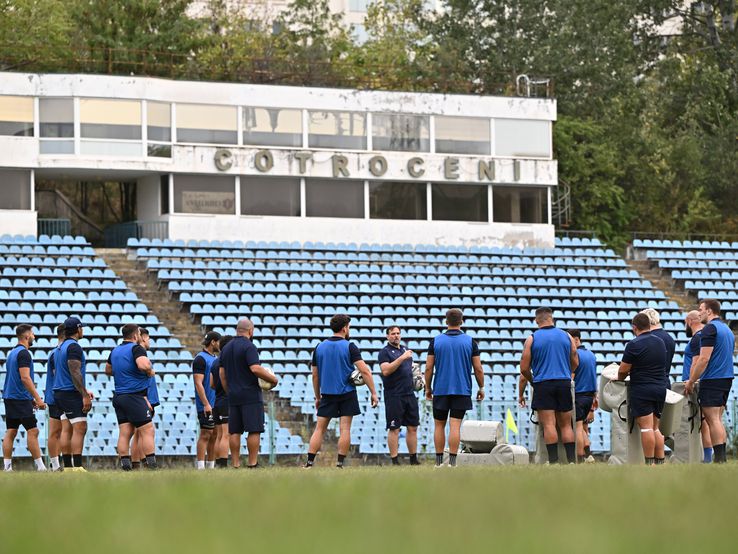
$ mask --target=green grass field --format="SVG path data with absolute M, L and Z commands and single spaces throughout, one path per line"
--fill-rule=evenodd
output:
M 205 472 L 165 470 L 154 473 L 91 472 L 86 474 L 34 474 L 26 471 L 0 475 L 0 552 L 108 553 L 339 552 L 534 552 L 736 552 L 738 548 L 738 524 L 735 517 L 738 494 L 738 463 L 721 466 L 610 467 L 605 465 L 546 467 L 528 466 L 475 468 L 387 467 L 301 470 L 297 469 L 227 470 Z

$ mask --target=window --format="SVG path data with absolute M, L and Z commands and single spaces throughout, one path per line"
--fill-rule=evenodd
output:
M 416 115 L 386 114 L 374 114 L 372 123 L 373 150 L 424 152 L 429 151 L 429 117 Z
M 40 146 L 40 154 L 74 154 L 74 107 L 72 98 L 43 98 L 39 100 L 40 134 L 41 139 Z
M 181 143 L 230 144 L 237 144 L 237 108 L 230 106 L 221 106 L 186 104 L 177 104 L 176 109 L 177 133 L 177 141 Z
M 141 101 L 86 99 L 80 99 L 80 131 L 82 140 L 80 146 L 82 154 L 120 156 L 141 156 Z
M 28 97 L 8 96 L 0 96 L 0 135 L 11 136 L 19 136 L 32 137 L 34 134 L 34 113 L 33 98 Z
M 435 149 L 437 153 L 447 153 L 473 155 L 490 155 L 490 119 L 480 118 L 435 116 Z
M 147 155 L 153 157 L 171 157 L 171 104 L 158 102 L 147 102 Z
M 302 147 L 302 110 L 271 108 L 257 108 L 245 107 L 243 111 L 243 143 L 247 145 L 256 145 L 298 147 Z
M 169 175 L 165 174 L 160 176 L 160 194 L 161 214 L 169 214 Z
M 364 189 L 362 181 L 357 181 L 333 179 L 329 180 L 309 179 L 306 182 L 306 215 L 310 217 L 364 218 Z
M 229 214 L 235 214 L 235 181 L 234 177 L 218 176 L 174 175 L 174 213 Z
M 309 127 L 308 146 L 312 148 L 331 148 L 342 149 L 365 150 L 367 145 L 366 130 L 366 114 L 354 112 L 341 112 L 321 111 L 319 112 L 309 112 Z
M 242 176 L 240 180 L 241 185 L 241 214 L 246 215 L 281 216 L 300 216 L 300 180 L 292 178 L 247 177 Z
M 367 12 L 368 7 L 372 2 L 374 0 L 349 0 L 349 12 L 358 12 L 360 13 Z
M 551 158 L 551 123 L 547 121 L 504 119 L 495 119 L 495 148 L 497 156 L 518 157 L 538 157 Z
M 495 222 L 526 223 L 548 223 L 548 194 L 547 187 L 508 187 L 494 186 L 493 191 L 493 217 Z
M 21 170 L 0 170 L 0 209 L 27 210 L 31 210 L 31 177 L 29 171 Z
M 457 184 L 434 184 L 432 186 L 432 220 L 483 222 L 488 221 L 487 185 Z
M 425 183 L 387 182 L 370 182 L 370 219 L 390 219 L 423 220 L 427 219 L 427 187 Z

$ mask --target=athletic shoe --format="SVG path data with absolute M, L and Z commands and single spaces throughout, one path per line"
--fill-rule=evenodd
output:
M 596 462 L 595 458 L 590 454 L 589 456 L 585 458 L 584 463 L 591 464 Z
M 72 467 L 67 469 L 69 470 L 67 471 L 76 472 L 87 472 L 87 470 L 83 467 Z

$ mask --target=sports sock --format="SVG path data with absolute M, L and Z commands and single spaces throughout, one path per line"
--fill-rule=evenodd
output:
M 81 453 L 79 454 L 72 454 L 72 461 L 73 467 L 82 467 L 83 465 L 82 455 Z
M 420 465 L 420 463 L 418 460 L 417 453 L 413 453 L 415 454 L 410 454 L 409 458 L 410 460 L 410 465 Z
M 120 459 L 120 465 L 122 470 L 125 471 L 130 471 L 132 470 L 132 466 L 131 457 L 129 456 L 121 456 Z
M 141 466 L 141 461 L 132 461 L 132 469 L 135 470 L 139 470 Z
M 457 461 L 457 454 L 449 454 L 449 466 L 452 467 L 456 467 Z
M 197 460 L 196 463 L 196 469 L 200 470 L 204 470 L 205 468 L 205 461 L 203 460 Z
M 711 447 L 705 447 L 707 448 L 703 448 L 703 462 L 706 463 L 711 463 L 713 460 L 713 448 Z
M 726 452 L 726 443 L 719 444 L 713 445 L 713 453 L 714 451 L 713 459 L 713 463 L 724 463 L 727 461 Z
M 214 469 L 215 465 L 215 460 L 211 460 L 213 461 L 208 460 L 205 464 L 206 469 Z
M 665 458 L 655 458 L 655 465 L 661 465 L 665 464 Z
M 248 465 L 247 463 L 246 468 L 249 469 L 256 469 L 261 467 L 259 465 L 257 461 L 257 463 L 253 465 Z
M 574 442 L 568 442 L 564 444 L 568 464 L 569 463 L 575 463 L 576 459 L 575 444 Z
M 47 469 L 41 457 L 38 458 L 33 460 L 36 467 L 37 471 L 46 471 Z
M 145 456 L 145 462 L 148 469 L 151 470 L 157 469 L 157 463 L 155 453 L 152 453 Z
M 219 458 L 215 460 L 216 464 L 215 464 L 217 468 L 227 468 L 228 462 L 227 464 L 228 460 L 227 458 Z
M 311 467 L 314 465 L 315 459 L 317 455 L 316 453 L 308 453 L 307 460 L 305 467 Z
M 58 471 L 60 468 L 60 463 L 59 458 L 60 457 L 56 456 L 50 458 L 50 464 L 52 471 Z
M 584 456 L 587 457 L 591 455 L 591 447 L 588 445 L 584 447 Z
M 577 455 L 577 463 L 584 463 L 585 459 L 586 456 L 581 456 Z
M 436 466 L 441 466 L 443 463 L 443 453 L 436 453 Z
M 4 459 L 6 458 L 3 459 L 4 463 L 4 470 L 7 471 L 11 471 L 12 469 L 12 459 Z
M 645 460 L 646 465 L 654 465 L 655 463 L 655 458 L 653 457 L 646 457 Z
M 558 452 L 558 443 L 554 443 L 552 444 L 546 444 L 547 451 L 549 464 L 554 464 L 558 463 L 559 459 Z
M 392 466 L 393 465 L 400 465 L 399 461 L 399 457 L 397 456 L 393 457 L 391 457 Z
M 337 467 L 343 467 L 344 465 L 344 461 L 346 457 L 345 455 L 338 454 L 337 457 Z
M 72 466 L 72 455 L 70 454 L 62 454 L 62 458 L 63 464 L 65 468 L 71 468 Z

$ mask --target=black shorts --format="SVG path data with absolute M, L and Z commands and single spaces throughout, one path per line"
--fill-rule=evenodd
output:
M 632 417 L 640 417 L 652 414 L 658 418 L 661 418 L 666 397 L 666 390 L 665 385 L 644 385 L 630 386 L 629 410 Z
M 21 425 L 27 430 L 33 429 L 37 427 L 37 420 L 34 411 L 33 401 L 29 400 L 23 400 L 5 399 L 6 425 L 7 429 L 13 429 L 17 430 Z
M 64 413 L 57 404 L 47 404 L 49 411 L 49 418 L 56 420 L 63 420 L 67 419 Z
M 152 412 L 145 396 L 139 393 L 130 393 L 128 394 L 116 394 L 113 398 L 113 405 L 119 426 L 121 424 L 131 423 L 137 428 L 152 422 Z
M 83 400 L 81 394 L 76 390 L 71 391 L 67 390 L 55 390 L 54 392 L 55 402 L 58 407 L 66 416 L 72 424 L 85 420 L 87 415 L 83 410 Z
M 576 421 L 586 421 L 591 410 L 594 400 L 594 393 L 575 393 L 575 401 Z
M 199 425 L 201 429 L 210 430 L 214 429 L 215 423 L 214 415 L 212 412 L 208 415 L 203 411 L 198 411 L 197 414 Z
M 415 395 L 403 395 L 405 396 L 385 397 L 386 428 L 392 430 L 398 429 L 403 426 L 416 427 L 420 424 L 419 415 L 418 401 Z
M 332 418 L 348 416 L 355 416 L 361 414 L 357 393 L 355 390 L 347 393 L 335 395 L 331 394 L 321 394 L 320 401 L 317 412 L 318 417 Z
M 701 379 L 699 382 L 698 400 L 701 407 L 722 407 L 726 406 L 729 395 L 732 385 L 733 378 L 725 378 L 721 379 L 711 379 L 705 380 Z
M 450 417 L 456 419 L 463 419 L 467 410 L 472 409 L 472 403 L 471 396 L 461 395 L 433 395 L 433 419 L 440 421 L 445 421 Z
M 213 416 L 215 425 L 221 425 L 229 423 L 229 406 L 227 401 L 228 400 L 224 399 L 220 401 L 216 400 L 216 402 L 213 408 Z
M 263 433 L 265 421 L 264 407 L 264 403 L 250 403 L 252 404 L 234 405 L 229 406 L 228 430 L 230 434 L 257 433 Z
M 573 410 L 573 403 L 571 387 L 571 380 L 567 379 L 556 379 L 536 382 L 532 383 L 534 392 L 531 407 L 532 410 L 552 410 L 558 412 L 568 412 Z

